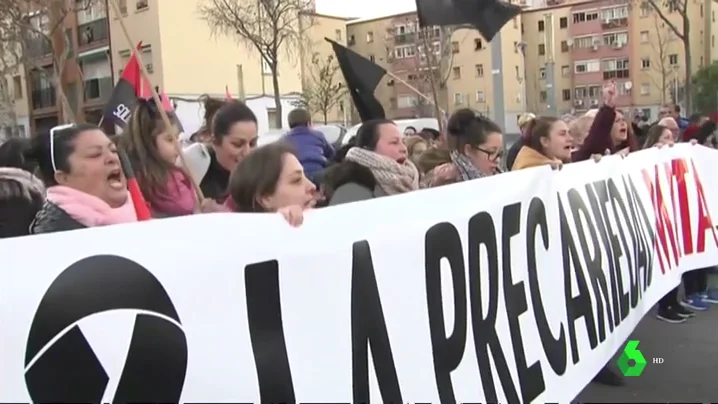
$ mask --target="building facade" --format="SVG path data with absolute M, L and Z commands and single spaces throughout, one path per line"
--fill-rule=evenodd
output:
M 90 6 L 82 6 L 80 2 L 56 2 L 47 10 L 29 10 L 29 23 L 44 35 L 34 35 L 26 39 L 28 63 L 23 67 L 29 126 L 32 131 L 46 130 L 73 117 L 78 121 L 99 122 L 104 105 L 112 92 L 113 80 L 109 48 L 110 42 L 108 21 L 105 2 L 95 2 Z M 63 103 L 57 93 L 58 86 L 53 83 L 53 75 L 58 80 L 68 103 Z M 55 66 L 56 62 L 62 66 Z
M 650 5 L 621 0 L 591 0 L 593 1 L 564 2 L 554 1 L 544 6 L 526 10 L 523 14 L 523 41 L 525 45 L 525 65 L 529 109 L 541 113 L 559 113 L 580 112 L 600 106 L 603 86 L 608 81 L 616 81 L 618 93 L 617 105 L 625 111 L 640 110 L 650 118 L 656 118 L 660 104 L 676 101 L 681 104 L 685 96 L 682 92 L 686 69 L 684 44 L 670 25 L 674 25 L 682 34 L 682 18 L 677 11 L 665 7 L 660 10 L 671 23 L 666 23 Z M 708 61 L 715 60 L 715 15 L 716 1 L 702 0 L 698 2 L 688 2 L 686 14 L 691 22 L 689 37 L 693 74 Z M 553 98 L 555 106 L 550 105 Z

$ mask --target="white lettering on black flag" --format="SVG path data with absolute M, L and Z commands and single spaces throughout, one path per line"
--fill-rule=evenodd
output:
M 278 215 L 209 214 L 0 241 L 4 264 L 0 272 L 1 374 L 0 402 L 480 402 L 567 402 L 573 399 L 623 344 L 640 320 L 660 298 L 679 284 L 683 272 L 718 264 L 718 245 L 711 215 L 718 206 L 718 190 L 700 179 L 718 169 L 718 152 L 699 146 L 681 146 L 568 165 L 561 172 L 542 167 L 435 189 L 308 212 L 302 227 L 293 229 Z

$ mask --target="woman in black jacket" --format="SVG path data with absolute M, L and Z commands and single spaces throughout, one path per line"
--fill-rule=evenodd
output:
M 32 138 L 32 146 L 26 157 L 37 162 L 39 174 L 47 189 L 45 202 L 35 218 L 30 230 L 33 234 L 72 230 L 85 228 L 132 222 L 137 220 L 133 204 L 128 194 L 126 180 L 121 167 L 116 146 L 108 136 L 97 126 L 84 124 L 55 127 L 48 133 L 41 134 Z

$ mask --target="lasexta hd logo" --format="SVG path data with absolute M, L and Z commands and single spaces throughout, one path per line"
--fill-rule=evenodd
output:
M 158 279 L 142 265 L 122 257 L 109 255 L 99 255 L 83 259 L 69 266 L 52 283 L 43 297 L 35 314 L 27 341 L 25 361 L 25 378 L 28 392 L 33 402 L 102 403 L 111 378 L 119 379 L 113 397 L 107 397 L 112 402 L 180 402 L 187 366 L 187 342 L 179 317 L 171 299 Z M 107 373 L 80 327 L 81 322 L 84 318 L 113 310 L 130 310 L 135 312 L 133 330 L 121 375 Z M 107 332 L 119 331 L 116 324 L 108 321 Z
M 639 344 L 639 340 L 630 340 L 626 345 L 617 363 L 619 368 L 624 376 L 640 376 L 645 368 L 647 362 L 641 351 L 637 349 Z

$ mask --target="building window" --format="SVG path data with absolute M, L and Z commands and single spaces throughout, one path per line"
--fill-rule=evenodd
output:
M 643 43 L 648 43 L 649 41 L 649 32 L 647 31 L 641 31 L 640 34 L 640 42 Z
M 603 45 L 606 46 L 617 47 L 621 47 L 628 43 L 628 32 L 623 32 L 621 33 L 615 33 L 605 34 L 603 37 Z
M 677 67 L 679 63 L 678 60 L 678 55 L 676 54 L 670 54 L 669 57 L 669 65 L 675 67 Z
M 543 20 L 539 21 L 538 22 L 538 31 L 540 32 L 544 32 L 545 28 L 545 24 Z
M 151 45 L 143 45 L 140 50 L 140 55 L 143 63 L 144 63 L 148 73 L 152 73 L 154 71 L 153 60 L 153 55 Z
M 366 42 L 369 43 L 373 43 L 374 41 L 374 35 L 372 31 L 368 31 L 366 37 Z
M 627 18 L 628 16 L 628 6 L 621 6 L 619 7 L 609 8 L 601 10 L 601 19 L 604 21 L 608 21 Z
M 477 64 L 476 66 L 475 64 L 476 73 L 476 77 L 483 77 L 484 75 L 484 69 L 483 64 Z
M 587 87 L 578 87 L 574 88 L 574 99 L 578 100 L 582 100 L 588 97 L 588 91 Z
M 270 129 L 279 129 L 281 128 L 277 126 L 276 122 L 277 112 L 275 108 L 267 108 L 267 114 L 268 124 Z
M 483 44 L 481 39 L 479 38 L 475 38 L 474 41 L 475 51 L 478 51 L 483 49 Z
M 335 37 L 336 41 L 342 41 L 342 31 L 340 29 L 336 29 L 335 32 Z
M 640 95 L 645 96 L 650 95 L 650 84 L 648 83 L 642 83 L 640 87 Z
M 544 68 L 540 68 L 539 71 L 539 78 L 543 80 L 546 79 L 546 69 Z
M 265 60 L 267 59 L 262 58 L 262 74 L 265 75 L 271 75 L 272 73 L 271 67 L 269 63 Z
M 573 14 L 573 22 L 574 24 L 579 23 L 598 20 L 598 11 L 594 11 L 590 12 L 578 12 Z
M 566 17 L 560 17 L 559 21 L 559 25 L 560 29 L 566 29 L 568 26 L 568 18 Z
M 565 65 L 561 66 L 561 75 L 564 77 L 569 77 L 571 74 L 570 66 L 568 65 Z
M 136 10 L 139 11 L 148 9 L 149 5 L 149 1 L 147 0 L 137 0 L 136 3 Z
M 569 89 L 563 89 L 562 92 L 562 97 L 563 101 L 570 101 L 571 99 L 571 90 Z
M 650 58 L 642 58 L 641 61 L 641 68 L 642 70 L 646 70 L 650 68 L 651 67 Z
M 453 41 L 452 43 L 451 41 L 451 45 L 452 53 L 454 54 L 458 54 L 460 49 L 459 44 L 457 41 Z
M 452 72 L 452 74 L 454 79 L 460 79 L 461 77 L 461 71 L 460 67 L 453 67 Z
M 539 97 L 540 95 L 540 101 L 542 102 L 546 102 L 547 100 L 547 91 L 540 91 Z
M 573 45 L 576 48 L 590 48 L 594 46 L 595 38 L 591 36 L 584 36 L 586 37 L 582 37 L 574 38 Z
M 119 8 L 122 15 L 125 16 L 127 15 L 127 0 L 119 0 L 118 3 Z
M 375 55 L 371 54 L 370 53 L 369 58 L 371 62 L 375 62 Z
M 413 95 L 400 95 L 397 100 L 397 107 L 400 108 L 412 108 L 418 105 L 418 100 L 417 96 Z
M 629 58 L 625 58 L 604 60 L 602 64 L 603 70 L 603 76 L 604 80 L 614 79 L 629 78 Z
M 589 60 L 587 61 L 583 61 L 575 62 L 574 67 L 574 72 L 577 74 L 587 73 L 600 72 L 600 60 Z
M 416 54 L 416 50 L 414 46 L 412 45 L 405 45 L 403 46 L 398 46 L 394 48 L 394 57 L 397 59 L 404 59 L 414 57 Z
M 460 93 L 454 93 L 454 104 L 458 105 L 463 104 L 463 95 Z
M 476 95 L 476 102 L 479 103 L 485 103 L 486 101 L 486 96 L 484 91 L 482 90 L 477 90 Z
M 350 47 L 355 45 L 356 43 L 355 34 L 354 36 L 353 34 L 348 36 L 347 45 L 350 46 Z
M 569 51 L 569 47 L 567 41 L 561 41 L 561 45 L 560 43 L 561 48 L 561 52 L 563 53 L 567 53 Z
M 23 95 L 22 80 L 21 76 L 18 75 L 13 77 L 13 91 L 14 99 L 19 100 L 17 99 L 22 99 Z
M 545 55 L 545 44 L 539 44 L 538 47 L 538 53 L 541 57 L 541 55 Z

